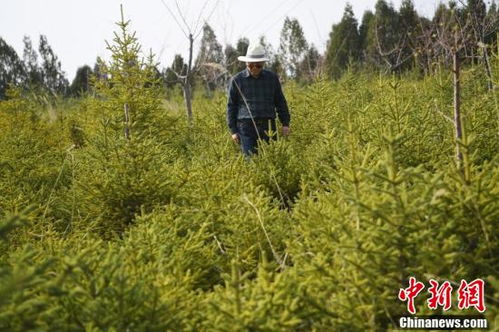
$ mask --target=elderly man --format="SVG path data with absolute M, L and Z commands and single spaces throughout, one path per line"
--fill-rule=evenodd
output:
M 276 132 L 276 123 L 275 119 L 277 115 L 282 125 L 282 135 L 287 136 L 290 131 L 290 116 L 286 100 L 283 94 L 280 82 L 276 74 L 263 68 L 267 60 L 264 49 L 260 44 L 249 45 L 246 56 L 239 56 L 237 60 L 246 62 L 246 69 L 233 76 L 229 85 L 227 111 L 227 121 L 233 141 L 241 145 L 242 152 L 247 156 L 257 153 L 258 140 L 269 141 L 269 131 Z

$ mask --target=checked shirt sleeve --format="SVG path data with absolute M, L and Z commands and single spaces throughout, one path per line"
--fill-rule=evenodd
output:
M 275 85 L 276 83 L 274 101 L 277 113 L 280 121 L 283 126 L 289 126 L 290 120 L 290 115 L 288 107 L 286 100 L 282 91 L 282 88 L 279 80 L 277 76 L 275 78 Z
M 237 116 L 239 104 L 240 94 L 236 85 L 236 79 L 235 77 L 230 80 L 228 90 L 228 94 L 227 113 L 226 118 L 227 116 L 227 124 L 230 130 L 231 134 L 234 134 L 238 132 L 237 125 Z

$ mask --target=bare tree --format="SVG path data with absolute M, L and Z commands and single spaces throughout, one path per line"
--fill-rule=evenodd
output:
M 210 1 L 211 0 L 206 0 L 201 8 L 197 19 L 193 24 L 189 24 L 186 19 L 184 12 L 181 9 L 178 0 L 175 0 L 176 13 L 171 9 L 164 0 L 161 0 L 163 4 L 178 26 L 188 41 L 188 54 L 186 67 L 184 72 L 174 72 L 177 78 L 177 82 L 181 84 L 183 92 L 188 122 L 192 123 L 193 119 L 192 106 L 192 88 L 194 76 L 201 69 L 202 62 L 193 62 L 193 52 L 194 42 L 199 36 L 203 30 L 204 23 L 206 23 L 213 14 L 218 4 L 219 0 L 216 0 L 211 10 L 207 11 Z M 208 12 L 208 16 L 202 17 L 205 12 Z
M 404 52 L 408 46 L 408 40 L 406 35 L 400 35 L 397 43 L 389 50 L 384 50 L 380 42 L 377 23 L 375 26 L 375 30 L 376 45 L 378 53 L 381 58 L 385 63 L 388 73 L 396 70 L 413 57 L 413 53 L 405 54 Z
M 469 37 L 473 42 L 472 50 L 477 51 L 479 50 L 481 54 L 477 54 L 476 57 L 482 60 L 488 80 L 487 85 L 490 92 L 493 88 L 493 80 L 488 48 L 486 42 L 489 36 L 494 36 L 497 32 L 499 20 L 497 13 L 493 13 L 492 15 L 487 15 L 485 4 L 480 1 L 471 2 L 474 6 L 470 8 L 468 7 L 465 18 L 469 25 Z
M 470 50 L 473 46 L 473 40 L 468 33 L 470 29 L 470 20 L 463 21 L 458 13 L 457 8 L 453 8 L 450 12 L 450 16 L 446 18 L 446 22 L 441 22 L 437 25 L 433 26 L 434 34 L 436 37 L 433 47 L 434 54 L 443 58 L 444 62 L 452 62 L 453 84 L 453 101 L 454 115 L 453 119 L 455 131 L 456 147 L 456 159 L 458 167 L 465 176 L 465 168 L 461 146 L 462 145 L 463 133 L 461 119 L 461 95 L 460 72 L 460 67 L 462 59 L 469 57 Z

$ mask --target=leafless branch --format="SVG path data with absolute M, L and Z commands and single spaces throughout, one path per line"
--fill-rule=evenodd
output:
M 182 20 L 185 25 L 186 28 L 189 33 L 193 33 L 192 32 L 191 28 L 187 22 L 185 17 L 179 5 L 178 0 L 175 0 L 175 3 L 178 14 Z

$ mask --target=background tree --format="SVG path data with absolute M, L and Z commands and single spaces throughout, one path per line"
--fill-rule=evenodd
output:
M 206 23 L 203 27 L 203 32 L 200 46 L 196 62 L 197 66 L 201 66 L 205 63 L 209 63 L 211 62 L 218 63 L 222 63 L 223 59 L 223 53 L 221 44 L 217 40 L 216 35 L 210 25 Z
M 167 90 L 172 88 L 177 84 L 179 83 L 178 80 L 176 73 L 180 74 L 181 75 L 185 75 L 186 73 L 186 65 L 183 58 L 180 54 L 175 54 L 174 59 L 171 66 L 166 69 L 164 75 L 164 79 Z
M 98 58 L 97 56 L 96 61 L 93 67 L 93 75 L 94 79 L 99 80 L 105 80 L 108 78 L 106 73 L 101 66 L 104 62 L 99 56 Z
M 409 60 L 402 58 L 405 41 L 404 37 L 401 33 L 400 28 L 400 21 L 398 13 L 393 7 L 384 0 L 378 0 L 375 6 L 374 18 L 370 22 L 367 37 L 368 41 L 366 50 L 368 62 L 385 71 L 390 71 L 397 70 L 403 62 Z
M 239 38 L 236 47 L 236 49 L 238 53 L 238 56 L 242 56 L 246 55 L 247 50 L 249 46 L 249 42 L 248 38 L 244 37 L 240 37 L 242 38 Z M 237 62 L 237 71 L 242 71 L 246 66 L 244 62 L 238 61 Z
M 464 10 L 464 14 L 466 22 L 466 26 L 469 27 L 469 32 L 465 30 L 465 33 L 469 34 L 471 58 L 472 64 L 481 59 L 484 66 L 488 81 L 488 86 L 489 90 L 493 89 L 492 67 L 489 58 L 489 50 L 486 44 L 490 37 L 497 35 L 498 23 L 497 15 L 488 15 L 485 3 L 481 0 L 468 0 L 467 4 Z
M 223 80 L 222 78 L 226 71 L 223 65 L 224 55 L 221 44 L 217 40 L 216 36 L 212 28 L 206 23 L 203 25 L 203 34 L 201 40 L 200 48 L 194 65 L 199 69 L 199 74 L 206 88 L 208 95 L 218 86 L 222 84 Z
M 232 46 L 231 44 L 226 44 L 224 50 L 224 56 L 223 65 L 226 69 L 229 74 L 232 75 L 236 73 L 238 68 L 238 62 L 237 58 L 239 54 L 238 55 L 237 49 Z
M 493 0 L 489 7 L 486 18 L 487 22 L 490 22 L 491 25 L 495 26 L 495 29 L 490 29 L 491 31 L 485 36 L 485 40 L 486 44 L 491 45 L 491 48 L 495 49 L 494 45 L 497 45 L 497 30 L 499 27 L 499 10 L 497 4 L 495 0 Z
M 33 47 L 30 37 L 24 35 L 23 41 L 24 45 L 23 54 L 23 64 L 26 70 L 27 80 L 26 85 L 31 88 L 36 87 L 41 87 L 43 84 L 43 74 L 41 69 L 38 63 L 38 55 L 36 51 Z
M 360 59 L 362 62 L 366 61 L 367 56 L 367 52 L 366 52 L 368 44 L 368 35 L 369 27 L 370 27 L 372 23 L 370 22 L 374 19 L 374 15 L 372 11 L 368 10 L 366 10 L 363 15 L 360 27 L 359 28 L 359 39 L 360 55 Z
M 65 93 L 67 89 L 68 85 L 68 81 L 65 77 L 65 73 L 62 71 L 61 64 L 54 52 L 48 43 L 47 39 L 44 35 L 40 35 L 39 48 L 39 52 L 42 59 L 42 70 L 44 87 L 49 91 L 53 93 Z
M 285 79 L 286 75 L 284 64 L 281 53 L 275 51 L 271 43 L 267 41 L 267 39 L 263 35 L 258 39 L 258 43 L 264 48 L 266 56 L 269 60 L 266 65 L 266 68 L 276 73 L 280 78 Z M 239 62 L 241 63 L 241 68 L 244 69 L 247 65 L 243 62 Z M 243 54 L 242 52 L 241 55 L 246 55 L 246 50 Z
M 189 123 L 192 123 L 193 119 L 192 106 L 192 87 L 195 75 L 199 71 L 199 67 L 195 65 L 193 57 L 194 49 L 194 42 L 202 31 L 201 21 L 207 22 L 216 9 L 218 2 L 217 2 L 210 11 L 207 7 L 210 0 L 205 1 L 199 12 L 197 20 L 192 24 L 188 24 L 184 14 L 179 5 L 178 1 L 175 0 L 175 4 L 177 11 L 176 15 L 169 7 L 164 0 L 161 1 L 174 20 L 188 41 L 188 54 L 185 74 L 182 74 L 175 72 L 178 81 L 182 86 L 186 108 L 187 118 Z M 203 21 L 203 13 L 209 13 L 205 17 Z
M 303 59 L 308 48 L 308 44 L 305 38 L 303 30 L 299 22 L 296 18 L 291 19 L 286 17 L 281 31 L 280 38 L 279 54 L 286 69 L 286 73 L 288 73 L 291 78 L 297 78 L 297 71 L 300 63 Z
M 0 99 L 5 99 L 5 93 L 7 88 L 9 84 L 16 85 L 21 85 L 26 79 L 26 72 L 22 62 L 14 49 L 9 45 L 0 37 Z
M 461 9 L 462 15 L 462 21 L 458 23 L 460 23 L 461 27 L 465 25 L 468 28 L 462 32 L 467 34 L 470 41 L 469 46 L 470 47 L 465 50 L 470 59 L 473 64 L 477 62 L 478 44 L 479 42 L 484 43 L 485 27 L 485 20 L 487 12 L 485 3 L 481 0 L 467 0 L 466 5 Z
M 332 78 L 339 78 L 341 74 L 346 68 L 351 60 L 352 61 L 357 62 L 360 58 L 361 51 L 359 34 L 358 29 L 358 24 L 353 12 L 351 5 L 347 4 L 344 10 L 344 14 L 340 23 L 333 25 L 326 53 L 326 61 L 328 73 Z
M 300 64 L 298 74 L 302 81 L 306 83 L 311 83 L 319 74 L 322 58 L 316 47 L 312 44 L 307 51 L 304 58 Z
M 90 90 L 90 80 L 92 73 L 93 75 L 92 69 L 87 65 L 78 68 L 75 77 L 72 82 L 69 88 L 70 95 L 78 97 L 84 94 Z
M 401 58 L 403 62 L 401 65 L 401 70 L 413 68 L 415 62 L 409 60 L 413 57 L 418 47 L 418 38 L 423 33 L 420 19 L 412 0 L 403 0 L 400 7 L 399 14 L 399 20 L 400 32 L 403 39 L 401 53 Z

